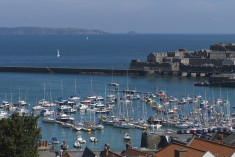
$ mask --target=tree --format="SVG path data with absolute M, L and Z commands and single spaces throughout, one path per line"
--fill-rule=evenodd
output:
M 0 120 L 0 157 L 4 156 L 21 157 L 35 157 L 39 156 L 38 153 L 38 149 L 39 141 L 41 138 L 41 129 L 37 127 L 37 121 L 39 118 L 39 116 L 35 117 L 33 114 L 30 116 L 24 116 L 26 115 L 21 116 L 20 117 L 18 113 L 13 113 L 15 114 L 12 114 L 11 118 L 7 119 L 4 118 Z

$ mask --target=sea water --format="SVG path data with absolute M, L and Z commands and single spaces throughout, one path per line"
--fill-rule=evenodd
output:
M 179 48 L 186 48 L 190 50 L 209 49 L 209 45 L 217 43 L 235 43 L 235 35 L 166 35 L 162 34 L 150 35 L 89 35 L 88 41 L 84 35 L 8 35 L 0 36 L 0 66 L 59 67 L 88 68 L 93 68 L 128 69 L 131 60 L 134 59 L 146 60 L 148 54 L 152 52 L 161 52 L 177 50 Z M 53 100 L 61 97 L 66 98 L 75 94 L 75 89 L 74 80 L 77 79 L 77 91 L 78 95 L 84 98 L 93 92 L 93 94 L 105 96 L 105 90 L 108 95 L 111 89 L 109 88 L 108 84 L 112 79 L 120 84 L 120 89 L 134 89 L 138 91 L 149 92 L 155 93 L 155 86 L 159 90 L 166 90 L 169 96 L 171 95 L 180 99 L 183 96 L 201 95 L 211 101 L 213 96 L 216 98 L 229 99 L 231 106 L 231 113 L 234 111 L 232 107 L 235 103 L 234 94 L 235 92 L 233 88 L 205 87 L 193 87 L 193 81 L 202 81 L 196 78 L 170 77 L 142 77 L 120 76 L 102 76 L 59 74 L 5 73 L 0 73 L 0 99 L 17 102 L 19 98 L 26 99 L 30 103 L 29 110 L 35 114 L 39 112 L 34 112 L 30 109 L 36 105 L 36 101 L 44 98 L 44 83 L 46 88 L 45 98 L 48 99 L 51 92 Z M 126 147 L 123 137 L 126 133 L 130 133 L 132 140 L 132 146 L 140 148 L 142 130 L 134 129 L 121 129 L 110 126 L 105 126 L 104 130 L 89 133 L 85 132 L 76 132 L 71 129 L 65 128 L 58 124 L 51 124 L 43 123 L 41 117 L 37 123 L 42 130 L 42 140 L 46 140 L 50 141 L 51 137 L 56 136 L 61 144 L 64 139 L 68 143 L 72 149 L 75 137 L 81 135 L 87 142 L 83 147 L 87 146 L 94 150 L 102 150 L 105 143 L 109 143 L 112 150 L 122 150 Z M 133 109 L 128 112 L 129 115 L 134 114 L 135 118 L 148 117 L 156 113 L 150 105 L 146 105 L 147 110 L 143 110 L 143 103 L 140 101 L 133 101 Z M 89 121 L 93 122 L 95 117 L 96 123 L 98 115 L 78 111 L 74 116 L 76 120 Z M 95 136 L 99 141 L 94 144 L 89 141 L 90 136 Z M 60 58 L 56 57 L 58 48 L 60 51 Z M 114 106 L 114 113 L 118 112 L 117 106 Z

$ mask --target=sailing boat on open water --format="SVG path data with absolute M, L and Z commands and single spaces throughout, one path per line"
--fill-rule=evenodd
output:
M 57 50 L 57 55 L 58 59 L 60 57 L 60 53 L 58 48 Z

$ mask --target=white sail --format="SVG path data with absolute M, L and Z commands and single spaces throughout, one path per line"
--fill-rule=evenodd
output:
M 60 57 L 59 48 L 57 51 L 57 57 Z

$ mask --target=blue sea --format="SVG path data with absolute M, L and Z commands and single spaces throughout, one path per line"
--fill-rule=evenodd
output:
M 180 48 L 187 48 L 188 50 L 209 49 L 210 44 L 221 43 L 235 43 L 235 35 L 212 35 L 154 34 L 128 35 L 121 34 L 117 35 L 4 35 L 0 36 L 0 66 L 17 66 L 40 67 L 57 67 L 90 68 L 128 69 L 132 59 L 139 59 L 145 61 L 149 53 L 156 52 L 174 51 Z M 0 100 L 5 100 L 12 101 L 17 104 L 19 97 L 27 99 L 31 105 L 28 108 L 32 113 L 31 108 L 36 105 L 36 102 L 44 97 L 44 83 L 46 87 L 46 98 L 49 98 L 49 91 L 51 91 L 53 100 L 62 97 L 67 98 L 75 93 L 74 83 L 76 78 L 78 87 L 77 93 L 83 98 L 91 94 L 92 88 L 94 94 L 105 96 L 105 90 L 108 95 L 111 89 L 107 85 L 112 79 L 120 83 L 120 89 L 126 89 L 128 84 L 128 89 L 135 89 L 138 91 L 151 92 L 155 93 L 155 86 L 159 89 L 167 90 L 168 95 L 172 95 L 179 98 L 186 95 L 202 95 L 212 102 L 212 96 L 216 98 L 220 97 L 229 100 L 231 105 L 230 113 L 234 112 L 232 107 L 235 103 L 235 91 L 233 88 L 205 87 L 193 87 L 193 81 L 202 81 L 203 79 L 194 78 L 172 77 L 141 77 L 119 76 L 102 76 L 58 74 L 22 73 L 0 73 Z M 115 128 L 111 126 L 105 126 L 104 130 L 89 133 L 85 132 L 76 132 L 71 129 L 61 127 L 59 124 L 46 124 L 40 119 L 38 123 L 42 130 L 42 140 L 46 140 L 50 141 L 51 137 L 56 136 L 62 144 L 63 139 L 73 150 L 73 142 L 76 136 L 80 135 L 88 141 L 83 147 L 87 146 L 94 150 L 102 150 L 105 143 L 107 142 L 111 145 L 111 150 L 122 150 L 126 147 L 123 138 L 124 134 L 128 132 L 132 138 L 132 146 L 140 148 L 142 130 L 134 129 L 127 129 L 129 130 Z M 143 103 L 139 101 L 133 102 L 134 117 L 140 118 L 147 114 L 147 117 L 156 113 L 150 105 L 146 105 L 147 109 L 144 114 L 142 109 Z M 78 111 L 74 116 L 76 120 L 90 121 L 94 121 L 94 115 Z M 89 136 L 96 136 L 98 140 L 96 144 L 89 142 Z M 56 58 L 58 48 L 61 56 Z M 117 106 L 113 109 L 117 112 Z M 34 114 L 39 114 L 35 111 Z

